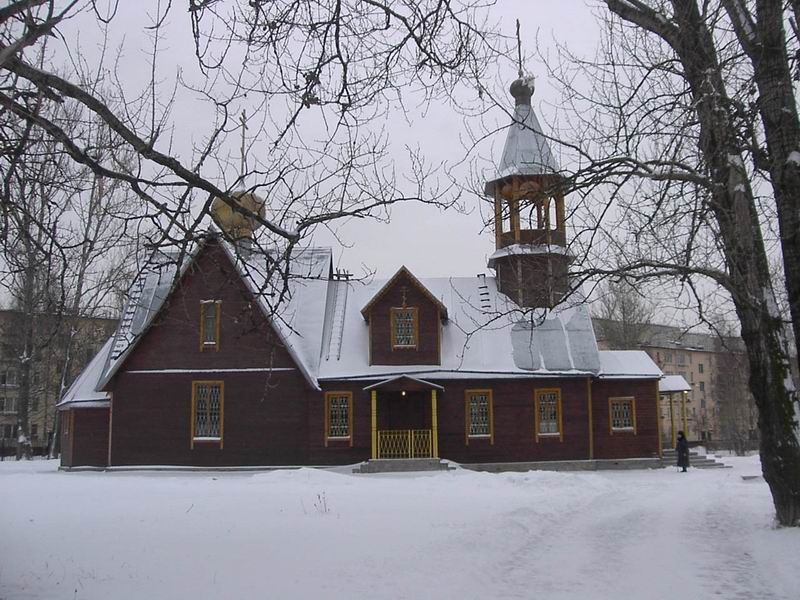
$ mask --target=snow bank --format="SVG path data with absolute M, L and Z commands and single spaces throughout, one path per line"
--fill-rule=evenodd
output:
M 763 481 L 744 481 L 740 475 L 761 473 L 757 457 L 726 459 L 735 469 L 678 473 L 674 470 L 573 473 L 540 472 L 495 474 L 467 472 L 365 476 L 309 469 L 255 473 L 190 472 L 186 473 L 61 473 L 53 461 L 0 462 L 0 488 L 10 490 L 0 511 L 0 598 L 113 598 L 119 600 L 146 598 L 476 598 L 539 597 L 553 599 L 629 597 L 674 600 L 676 593 L 685 598 L 796 598 L 800 575 L 794 564 L 800 552 L 800 531 L 773 529 L 771 499 Z

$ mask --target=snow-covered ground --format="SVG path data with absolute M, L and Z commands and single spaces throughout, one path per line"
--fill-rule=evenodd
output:
M 357 476 L 313 469 L 259 473 L 61 473 L 54 461 L 0 462 L 0 598 L 95 598 L 99 599 L 184 598 L 416 598 L 671 599 L 797 599 L 800 588 L 800 530 L 773 528 L 771 498 L 763 480 L 746 481 L 740 476 L 760 473 L 758 458 L 725 458 L 733 469 L 679 473 L 675 470 L 568 473 L 483 474 L 466 471 L 414 476 Z

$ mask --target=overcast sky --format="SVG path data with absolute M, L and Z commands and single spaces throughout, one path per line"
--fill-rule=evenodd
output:
M 466 213 L 450 210 L 445 212 L 419 205 L 395 206 L 389 224 L 360 219 L 341 226 L 337 234 L 348 245 L 344 248 L 326 231 L 317 231 L 313 243 L 334 246 L 337 266 L 360 275 L 366 269 L 377 271 L 378 277 L 389 277 L 403 264 L 419 276 L 464 276 L 486 271 L 486 259 L 494 250 L 493 231 L 484 229 L 483 220 L 488 204 L 475 196 L 466 198 Z M 551 53 L 556 40 L 579 55 L 592 55 L 598 39 L 598 27 L 592 13 L 599 11 L 596 0 L 499 0 L 491 16 L 500 23 L 503 33 L 513 36 L 517 17 L 521 22 L 524 51 L 530 56 L 538 52 Z M 433 107 L 409 123 L 402 117 L 388 123 L 387 130 L 401 153 L 403 144 L 418 144 L 425 152 L 431 163 L 456 161 L 463 156 L 463 117 L 442 107 Z M 132 95 L 147 85 L 151 73 L 147 53 L 150 44 L 145 29 L 148 24 L 147 10 L 154 12 L 156 1 L 121 2 L 112 27 L 112 46 L 121 48 L 119 75 L 128 93 Z M 158 78 L 167 97 L 179 70 L 187 80 L 199 76 L 194 56 L 189 22 L 182 2 L 170 15 L 158 63 Z M 190 140 L 197 140 L 209 131 L 210 112 L 207 105 L 181 90 L 171 114 L 173 151 L 182 154 L 185 163 L 190 163 Z M 527 60 L 526 70 L 537 77 L 534 105 L 546 132 L 560 94 L 537 60 Z M 77 37 L 83 56 L 91 62 L 93 53 L 102 40 L 94 18 L 75 19 L 64 27 L 65 36 Z M 482 150 L 482 156 L 498 161 L 505 137 L 505 132 L 492 137 L 491 144 Z M 517 74 L 510 63 L 499 68 L 496 79 L 506 90 Z M 498 109 L 488 120 L 503 124 L 510 122 Z M 514 105 L 510 95 L 503 91 L 509 109 Z M 403 165 L 403 157 L 398 155 L 398 165 Z M 57 52 L 57 61 L 65 57 Z

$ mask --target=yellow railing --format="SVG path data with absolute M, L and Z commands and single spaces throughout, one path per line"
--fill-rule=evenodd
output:
M 378 444 L 377 453 L 377 458 L 432 458 L 432 435 L 431 430 L 385 430 L 376 432 Z

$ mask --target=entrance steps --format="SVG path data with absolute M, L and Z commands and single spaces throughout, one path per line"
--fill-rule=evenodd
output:
M 695 451 L 690 450 L 689 455 L 689 464 L 690 468 L 707 469 L 732 468 L 720 461 L 714 456 L 702 455 Z M 663 462 L 665 467 L 673 466 L 677 464 L 677 452 L 673 449 L 663 449 Z
M 353 473 L 359 473 L 363 474 L 372 473 L 387 473 L 406 472 L 429 471 L 444 471 L 449 469 L 448 463 L 436 458 L 417 458 L 413 459 L 371 459 L 362 463 L 357 467 L 353 469 Z

